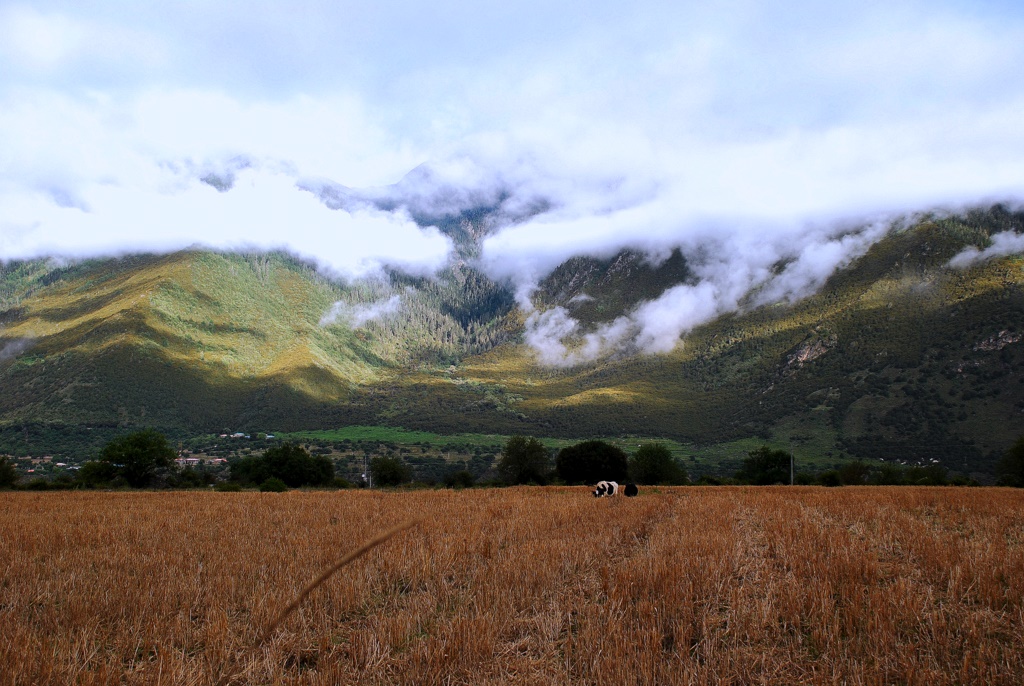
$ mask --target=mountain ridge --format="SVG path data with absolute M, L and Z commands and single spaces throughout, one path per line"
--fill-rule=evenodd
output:
M 706 444 L 751 437 L 830 445 L 837 455 L 876 459 L 907 457 L 985 472 L 1013 437 L 1024 432 L 1024 386 L 1019 371 L 1024 360 L 1024 284 L 1021 255 L 1007 255 L 954 270 L 948 262 L 970 245 L 983 246 L 999 231 L 1024 232 L 1024 216 L 999 205 L 948 216 L 925 215 L 892 227 L 861 256 L 832 274 L 816 292 L 796 301 L 743 307 L 695 327 L 667 354 L 648 355 L 624 346 L 583 364 L 542 366 L 525 342 L 528 312 L 517 305 L 512 284 L 491 279 L 467 258 L 468 248 L 432 279 L 391 270 L 372 278 L 347 282 L 328 279 L 309 264 L 282 253 L 222 253 L 195 251 L 60 264 L 41 260 L 5 263 L 0 278 L 0 425 L 12 430 L 30 421 L 62 426 L 144 426 L 198 432 L 250 426 L 276 430 L 316 429 L 351 424 L 382 424 L 443 432 L 528 433 L 553 436 L 650 435 Z M 535 313 L 564 307 L 582 326 L 566 346 L 580 346 L 582 336 L 681 284 L 696 283 L 692 266 L 678 249 L 657 260 L 625 249 L 607 259 L 579 256 L 565 261 L 540 281 L 531 301 Z

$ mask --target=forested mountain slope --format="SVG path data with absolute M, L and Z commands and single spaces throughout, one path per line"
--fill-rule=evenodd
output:
M 953 217 L 925 217 L 894 227 L 861 257 L 834 274 L 817 293 L 793 303 L 756 306 L 755 293 L 739 311 L 694 329 L 667 355 L 624 350 L 589 363 L 558 367 L 540 364 L 524 340 L 525 313 L 515 303 L 512 284 L 495 282 L 473 266 L 473 246 L 463 247 L 444 271 L 432 278 L 394 272 L 352 282 L 334 281 L 287 255 L 186 252 L 60 264 L 47 260 L 4 264 L 0 273 L 0 428 L 11 432 L 28 426 L 144 426 L 193 431 L 322 428 L 352 423 L 378 423 L 447 432 L 478 431 L 582 437 L 613 434 L 662 435 L 705 444 L 755 436 L 796 444 L 813 440 L 839 454 L 884 458 L 896 455 L 986 471 L 997 453 L 1024 431 L 1024 273 L 1020 254 L 998 256 L 953 268 L 948 261 L 969 246 L 985 247 L 996 232 L 1024 231 L 1023 216 L 998 206 Z M 538 312 L 560 305 L 587 327 L 607 322 L 695 276 L 679 251 L 656 263 L 628 250 L 610 258 L 573 257 L 546 276 L 532 296 Z

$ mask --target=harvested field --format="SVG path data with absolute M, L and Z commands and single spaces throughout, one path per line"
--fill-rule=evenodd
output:
M 470 491 L 229 493 L 0 493 L 0 681 L 4 684 L 68 684 L 603 683 L 783 683 L 1020 684 L 1024 678 L 1024 492 L 1005 489 L 902 488 L 663 488 L 634 499 L 593 499 L 583 488 L 530 488 Z M 425 519 L 345 568 L 317 590 L 261 647 L 256 642 L 263 628 L 320 572 L 361 542 L 414 515 Z

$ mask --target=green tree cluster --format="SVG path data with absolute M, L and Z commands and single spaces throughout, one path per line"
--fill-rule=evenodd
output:
M 940 465 L 935 464 L 923 466 L 912 466 L 903 469 L 903 485 L 929 485 L 940 486 L 949 484 L 948 474 L 948 470 Z
M 802 472 L 795 473 L 795 482 L 799 485 L 820 485 L 830 487 L 857 485 L 972 485 L 977 483 L 961 475 L 950 480 L 948 470 L 940 464 L 910 466 L 888 463 L 875 466 L 860 460 L 855 460 L 817 474 Z M 780 450 L 772 450 L 767 445 L 749 453 L 741 468 L 734 477 L 737 482 L 756 485 L 789 484 L 790 454 Z
M 542 485 L 548 482 L 551 469 L 548 451 L 536 438 L 516 435 L 510 438 L 503 449 L 502 454 L 497 466 L 498 473 L 504 482 L 511 485 L 532 483 Z
M 412 470 L 404 461 L 397 457 L 389 456 L 383 456 L 370 459 L 370 472 L 373 485 L 377 487 L 392 487 L 411 482 L 413 477 Z
M 1012 446 L 1004 454 L 997 466 L 998 483 L 1001 485 L 1024 488 L 1024 435 L 1016 440 Z
M 781 450 L 775 450 L 766 445 L 749 452 L 735 478 L 742 483 L 757 485 L 786 484 L 790 483 L 791 454 Z
M 271 477 L 263 481 L 259 486 L 259 490 L 262 492 L 284 492 L 288 490 L 287 483 L 276 477 Z
M 593 484 L 603 480 L 625 482 L 630 474 L 627 455 L 620 448 L 600 440 L 590 440 L 561 449 L 556 458 L 556 471 L 560 479 L 569 484 Z
M 450 472 L 444 476 L 443 483 L 448 488 L 460 489 L 472 487 L 475 483 L 476 479 L 472 473 L 466 469 L 463 469 Z
M 88 486 L 95 486 L 122 483 L 135 488 L 140 488 L 167 485 L 167 479 L 172 475 L 176 453 L 162 434 L 152 429 L 148 429 L 115 438 L 104 447 L 96 460 L 86 462 L 79 471 L 79 481 Z
M 629 460 L 629 474 L 633 482 L 643 485 L 683 485 L 687 483 L 688 477 L 686 470 L 672 455 L 668 448 L 660 444 L 642 444 Z
M 0 488 L 10 488 L 14 486 L 18 480 L 19 476 L 13 464 L 5 455 L 0 458 Z
M 261 455 L 241 458 L 230 463 L 231 480 L 244 484 L 259 485 L 271 478 L 279 479 L 288 486 L 294 488 L 304 486 L 329 486 L 334 480 L 334 466 L 330 459 L 322 455 L 312 456 L 299 444 L 286 443 L 268 449 Z

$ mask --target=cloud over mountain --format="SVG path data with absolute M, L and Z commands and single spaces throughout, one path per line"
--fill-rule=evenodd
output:
M 695 267 L 698 282 L 679 285 L 600 331 L 578 332 L 567 312 L 532 315 L 531 337 L 544 360 L 572 332 L 589 337 L 557 354 L 559 360 L 585 359 L 625 344 L 660 352 L 706 318 L 748 305 L 800 298 L 868 247 L 882 218 L 908 211 L 1024 196 L 1024 131 L 1018 121 L 1024 102 L 1024 10 L 1012 3 L 909 2 L 765 3 L 590 3 L 586 13 L 549 3 L 445 2 L 426 10 L 412 3 L 384 2 L 352 10 L 324 1 L 289 9 L 271 2 L 142 7 L 132 13 L 114 12 L 104 3 L 57 1 L 0 5 L 0 150 L 0 260 L 54 253 L 70 257 L 189 247 L 288 249 L 337 274 L 356 276 L 393 263 L 421 273 L 439 268 L 468 230 L 483 269 L 515 283 L 525 306 L 531 286 L 567 257 L 579 254 L 606 256 L 628 246 L 656 257 L 677 246 Z

